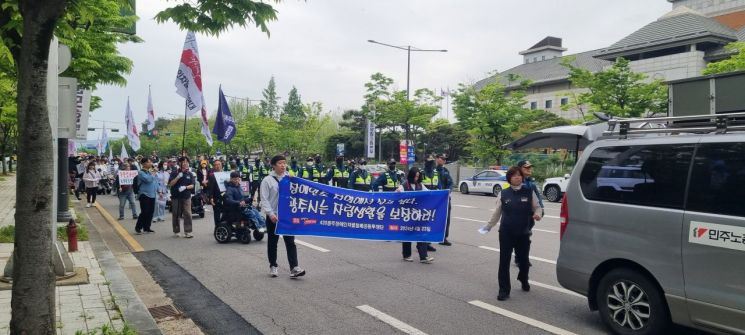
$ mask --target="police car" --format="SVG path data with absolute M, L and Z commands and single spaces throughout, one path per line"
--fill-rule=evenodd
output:
M 460 181 L 459 185 L 459 189 L 462 194 L 467 194 L 472 192 L 477 193 L 483 193 L 490 194 L 497 196 L 502 190 L 508 188 L 509 184 L 506 179 L 506 172 L 502 170 L 491 169 L 482 171 L 470 178 Z
M 569 179 L 571 175 L 567 174 L 562 177 L 558 177 L 548 178 L 544 181 L 543 188 L 543 193 L 546 200 L 553 202 L 557 202 L 561 201 L 563 195 L 566 190 Z

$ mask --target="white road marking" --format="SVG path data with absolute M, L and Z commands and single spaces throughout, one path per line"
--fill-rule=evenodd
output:
M 529 284 L 540 287 L 558 292 L 563 293 L 584 299 L 585 297 L 579 294 L 572 291 L 566 290 L 566 289 L 550 285 L 532 281 L 529 280 Z
M 452 217 L 455 219 L 469 221 L 481 223 L 487 223 L 487 221 L 473 219 L 460 217 Z M 558 234 L 558 232 L 556 231 L 540 229 L 535 228 L 531 230 L 549 233 Z M 547 217 L 551 217 L 549 216 L 544 216 Z
M 479 208 L 475 206 L 463 205 L 459 205 L 455 204 L 457 205 L 453 205 L 454 207 L 469 208 Z
M 475 300 L 468 302 L 473 305 L 484 309 L 492 312 L 515 320 L 546 331 L 554 334 L 561 335 L 577 335 L 571 332 L 522 315 L 518 314 L 478 300 Z
M 533 260 L 540 261 L 556 265 L 556 261 L 543 258 L 536 257 L 532 256 L 529 256 L 529 259 Z M 479 248 L 492 251 L 500 252 L 500 249 L 486 246 L 479 246 Z
M 296 239 L 295 242 L 297 244 L 302 245 L 309 248 L 322 252 L 330 252 L 330 250 L 311 244 L 307 242 L 301 241 Z
M 561 217 L 557 216 L 545 215 L 543 216 L 547 218 L 553 218 L 558 219 Z
M 427 335 L 427 334 L 397 319 L 374 308 L 368 305 L 363 305 L 355 307 L 358 309 L 384 322 L 406 334 L 419 335 Z
M 454 217 L 452 218 L 462 220 L 469 221 L 483 223 L 487 223 L 487 221 L 473 219 L 460 217 Z

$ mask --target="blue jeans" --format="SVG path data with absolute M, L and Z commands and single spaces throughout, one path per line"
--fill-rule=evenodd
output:
M 118 193 L 119 203 L 119 217 L 122 218 L 124 217 L 124 211 L 125 204 L 128 200 L 132 211 L 132 215 L 135 216 L 137 215 L 134 194 L 133 190 L 130 189 L 130 190 Z
M 256 226 L 257 230 L 259 228 L 266 228 L 266 221 L 264 217 L 255 209 L 251 207 L 245 207 L 242 212 L 244 217 L 249 220 L 254 222 Z

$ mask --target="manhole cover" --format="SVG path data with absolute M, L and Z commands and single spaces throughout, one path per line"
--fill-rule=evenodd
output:
M 175 306 L 171 305 L 162 305 L 164 306 L 159 306 L 148 308 L 151 315 L 156 319 L 162 319 L 168 317 L 174 317 L 179 316 L 182 314 Z

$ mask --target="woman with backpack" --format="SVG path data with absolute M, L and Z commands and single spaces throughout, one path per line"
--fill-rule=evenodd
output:
M 398 186 L 397 192 L 410 191 L 424 191 L 428 190 L 427 187 L 422 184 L 422 174 L 419 168 L 415 167 L 411 167 L 407 176 L 407 180 Z M 434 258 L 429 256 L 427 250 L 429 244 L 425 242 L 416 242 L 416 248 L 418 252 L 421 263 L 428 264 L 433 262 Z M 412 242 L 402 242 L 403 261 L 413 262 L 412 256 Z

